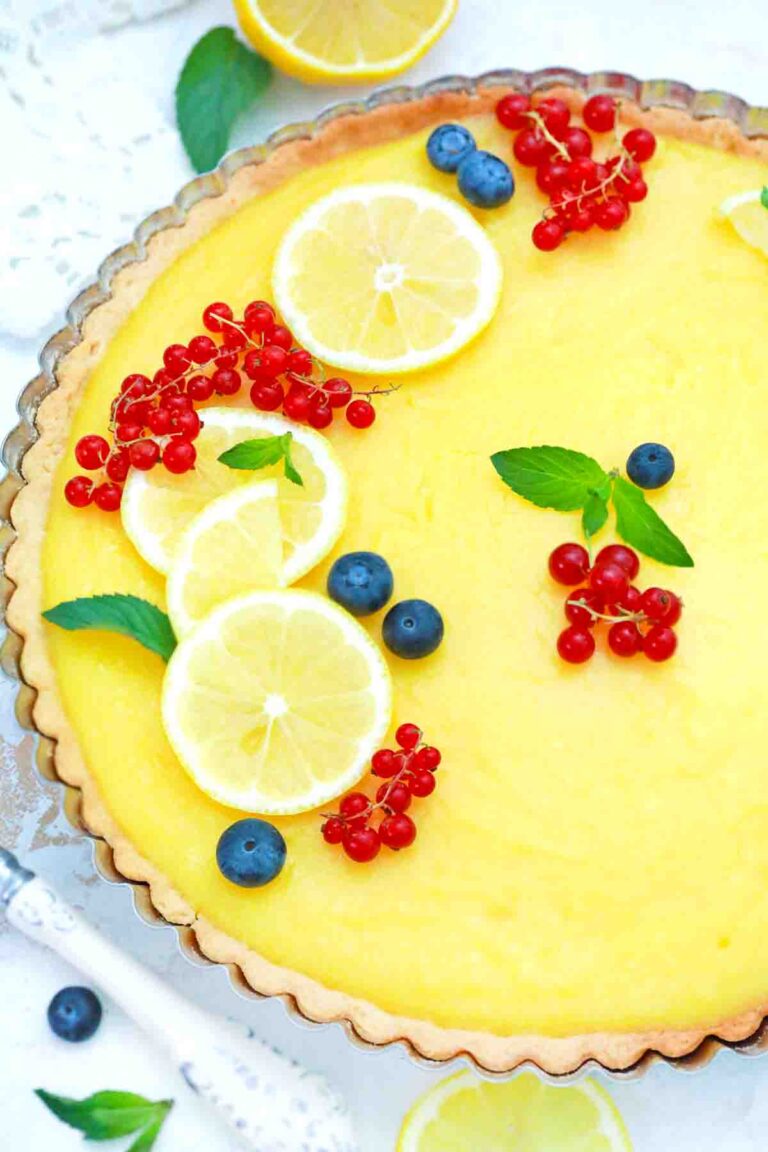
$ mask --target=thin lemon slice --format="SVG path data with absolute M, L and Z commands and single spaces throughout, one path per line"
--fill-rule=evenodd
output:
M 255 482 L 233 490 L 211 502 L 193 519 L 180 539 L 169 574 L 166 593 L 168 611 L 177 637 L 183 636 L 221 602 L 252 590 L 279 588 L 285 583 L 282 532 L 278 501 L 277 480 Z
M 203 791 L 222 803 L 243 810 L 268 814 L 291 814 L 314 808 L 345 791 L 361 777 L 373 752 L 379 746 L 389 726 L 391 711 L 391 680 L 385 660 L 366 632 L 351 616 L 322 596 L 302 591 L 253 592 L 220 605 L 179 644 L 168 665 L 162 696 L 163 719 L 168 738 L 183 766 Z
M 278 502 L 283 531 L 285 583 L 292 583 L 316 565 L 332 549 L 344 526 L 347 503 L 347 481 L 341 464 L 324 436 L 278 417 L 248 410 L 210 408 L 203 411 L 204 426 L 196 442 L 197 458 L 195 469 L 182 475 L 171 475 L 161 465 L 148 472 L 131 470 L 125 487 L 122 504 L 122 518 L 125 531 L 143 558 L 161 573 L 168 573 L 182 534 L 195 516 L 217 497 L 259 479 L 275 478 L 278 486 Z M 304 482 L 302 487 L 285 478 L 282 463 L 255 472 L 234 470 L 217 461 L 222 452 L 243 440 L 284 434 L 290 431 L 294 438 L 292 459 Z
M 447 198 L 412 184 L 388 183 L 350 186 L 336 191 L 311 205 L 287 230 L 276 256 L 273 274 L 274 291 L 280 311 L 300 343 L 329 364 L 363 373 L 395 373 L 423 368 L 457 353 L 489 323 L 499 303 L 502 281 L 501 261 L 487 234 L 466 209 Z
M 746 243 L 768 256 L 768 208 L 764 201 L 765 190 L 756 189 L 735 195 L 725 200 L 720 207 L 720 213 L 728 220 L 739 235 Z
M 236 12 L 243 31 L 257 49 L 283 71 L 307 81 L 361 82 L 385 78 L 400 73 L 422 56 L 446 28 L 456 11 L 456 0 L 353 0 L 256 0 L 235 0 Z
M 631 1152 L 631 1142 L 621 1117 L 609 1094 L 592 1078 L 571 1086 L 558 1087 L 543 1083 L 535 1075 L 527 1073 L 507 1082 L 487 1082 L 468 1070 L 440 1082 L 418 1101 L 406 1118 L 398 1141 L 397 1152 L 464 1152 L 468 1149 L 498 1152 Z

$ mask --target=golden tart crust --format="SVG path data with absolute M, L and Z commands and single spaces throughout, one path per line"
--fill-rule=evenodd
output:
M 560 1038 L 531 1035 L 505 1036 L 443 1028 L 422 1020 L 390 1015 L 372 1004 L 326 987 L 295 971 L 276 966 L 197 915 L 162 874 L 137 852 L 108 812 L 87 769 L 60 700 L 43 633 L 41 555 L 51 489 L 57 465 L 67 446 L 70 422 L 88 378 L 106 346 L 153 281 L 183 251 L 248 200 L 275 187 L 303 169 L 356 149 L 390 140 L 443 121 L 491 110 L 499 92 L 487 91 L 476 95 L 442 92 L 409 103 L 386 105 L 365 114 L 337 117 L 314 137 L 285 143 L 264 160 L 258 155 L 227 179 L 216 173 L 209 177 L 211 196 L 196 203 L 175 227 L 166 227 L 150 238 L 143 261 L 127 264 L 114 278 L 109 298 L 92 310 L 83 323 L 80 342 L 58 362 L 57 387 L 41 402 L 36 421 L 39 437 L 24 455 L 22 470 L 26 483 L 13 502 L 11 517 L 17 536 L 7 558 L 6 573 L 15 587 L 7 611 L 8 624 L 23 640 L 21 667 L 24 680 L 36 693 L 32 714 L 37 731 L 55 742 L 55 771 L 62 781 L 80 790 L 82 818 L 91 834 L 104 839 L 111 847 L 116 868 L 128 880 L 148 884 L 153 905 L 169 922 L 190 927 L 200 951 L 212 961 L 236 966 L 256 993 L 286 996 L 304 1016 L 315 1022 L 344 1022 L 355 1035 L 376 1046 L 401 1040 L 422 1057 L 443 1061 L 464 1054 L 489 1071 L 506 1072 L 528 1060 L 552 1074 L 568 1073 L 591 1059 L 610 1069 L 629 1069 L 650 1052 L 678 1058 L 698 1051 L 709 1036 L 733 1043 L 754 1035 L 768 1010 L 768 1002 L 738 1016 L 693 1031 L 603 1032 Z M 746 139 L 732 122 L 718 119 L 698 120 L 672 108 L 646 111 L 624 103 L 621 116 L 629 124 L 728 151 L 768 159 L 768 141 Z M 578 110 L 585 97 L 571 88 L 551 89 Z

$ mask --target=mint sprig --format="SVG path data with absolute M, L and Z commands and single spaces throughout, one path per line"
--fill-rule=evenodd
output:
M 231 131 L 237 117 L 265 91 L 271 79 L 271 65 L 237 39 L 232 28 L 221 26 L 208 31 L 193 47 L 185 62 L 176 87 L 176 117 L 184 146 L 196 172 L 213 170 L 227 150 Z
M 243 441 L 222 453 L 218 458 L 220 462 L 233 469 L 246 470 L 258 470 L 278 463 L 282 460 L 284 464 L 284 473 L 287 479 L 299 486 L 303 486 L 303 479 L 293 463 L 292 455 L 293 435 L 290 431 L 282 435 L 270 436 Z
M 684 545 L 646 500 L 644 492 L 619 475 L 617 470 L 606 471 L 590 456 L 560 447 L 540 446 L 496 452 L 491 458 L 494 467 L 506 484 L 519 495 L 538 506 L 563 511 L 582 511 L 582 531 L 589 542 L 603 527 L 608 520 L 610 502 L 616 510 L 616 532 L 628 544 L 640 552 L 665 564 L 682 567 L 692 567 L 694 562 Z
M 764 186 L 762 189 L 760 198 L 762 206 L 768 209 L 768 186 Z
M 136 596 L 116 593 L 91 596 L 63 602 L 42 613 L 45 619 L 61 628 L 72 631 L 83 630 L 105 631 L 117 633 L 130 637 L 167 661 L 176 647 L 176 639 L 168 616 L 156 606 Z
M 170 1100 L 151 1101 L 137 1094 L 110 1090 L 100 1092 L 81 1100 L 56 1095 L 38 1088 L 34 1093 L 56 1117 L 69 1126 L 83 1133 L 86 1140 L 96 1142 L 109 1140 L 138 1133 L 138 1137 L 125 1152 L 148 1152 L 152 1148 L 174 1102 Z

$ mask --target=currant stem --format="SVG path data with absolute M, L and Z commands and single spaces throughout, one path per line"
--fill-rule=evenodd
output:
M 534 110 L 524 113 L 524 115 L 535 122 L 540 131 L 547 141 L 557 152 L 563 160 L 569 163 L 571 162 L 571 157 L 567 149 L 561 142 L 557 140 L 549 130 L 540 114 Z

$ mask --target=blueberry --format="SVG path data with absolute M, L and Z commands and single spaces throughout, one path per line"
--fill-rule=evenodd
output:
M 255 818 L 245 818 L 230 826 L 221 836 L 217 845 L 216 856 L 219 868 L 226 879 L 241 887 L 261 887 L 272 881 L 281 871 L 285 863 L 287 851 L 285 840 L 279 831 L 267 821 Z
M 464 159 L 476 150 L 476 143 L 471 133 L 461 125 L 447 123 L 441 125 L 432 132 L 427 143 L 427 152 L 429 160 L 434 167 L 443 172 L 455 173 Z
M 75 1043 L 90 1039 L 98 1029 L 102 1018 L 102 1006 L 98 997 L 91 989 L 84 987 L 73 986 L 64 988 L 55 995 L 49 1005 L 47 1012 L 48 1023 L 55 1035 L 66 1041 Z
M 460 192 L 472 205 L 482 208 L 495 208 L 507 203 L 514 194 L 515 186 L 511 170 L 503 160 L 485 151 L 474 151 L 461 164 L 458 170 L 458 184 Z
M 631 481 L 640 488 L 647 489 L 657 489 L 668 483 L 674 474 L 675 468 L 674 458 L 670 450 L 663 445 L 656 443 L 646 443 L 635 448 L 628 458 L 626 466 L 627 473 Z
M 383 623 L 383 639 L 388 648 L 396 655 L 406 659 L 416 659 L 427 656 L 436 650 L 442 641 L 444 633 L 443 619 L 437 609 L 426 601 L 417 598 L 400 602 L 392 607 L 385 617 Z
M 329 573 L 327 587 L 329 596 L 355 616 L 365 616 L 376 612 L 388 602 L 392 595 L 394 584 L 392 571 L 384 558 L 372 552 L 351 552 L 336 560 Z

